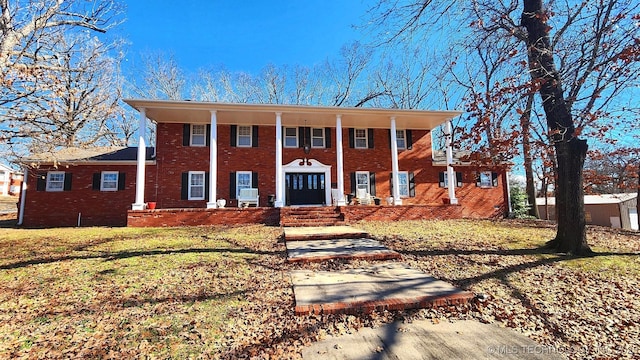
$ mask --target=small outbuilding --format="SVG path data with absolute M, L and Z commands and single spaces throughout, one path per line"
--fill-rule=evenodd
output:
M 597 225 L 630 230 L 638 230 L 637 193 L 621 193 L 619 194 L 585 195 L 584 199 L 586 223 L 592 225 Z M 556 217 L 554 196 L 546 198 L 537 198 L 536 203 L 541 219 L 555 219 Z

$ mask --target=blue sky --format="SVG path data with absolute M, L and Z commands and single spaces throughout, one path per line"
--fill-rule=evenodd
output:
M 220 0 L 204 1 L 187 0 L 180 2 L 165 0 L 141 1 L 127 0 L 126 20 L 118 30 L 129 42 L 128 59 L 133 60 L 142 52 L 160 52 L 174 55 L 180 67 L 189 72 L 202 68 L 223 65 L 229 70 L 256 73 L 269 63 L 277 65 L 304 65 L 311 66 L 328 58 L 336 57 L 342 45 L 360 39 L 360 34 L 351 26 L 360 24 L 370 4 L 360 0 L 333 1 L 329 0 L 281 1 L 255 1 Z

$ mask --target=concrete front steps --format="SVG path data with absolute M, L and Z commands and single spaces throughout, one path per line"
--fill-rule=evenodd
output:
M 465 303 L 473 299 L 474 294 L 457 288 L 445 282 L 434 278 L 401 262 L 388 261 L 402 259 L 400 254 L 387 248 L 379 242 L 371 238 L 366 232 L 346 226 L 331 226 L 327 227 L 290 227 L 284 229 L 284 238 L 287 249 L 287 262 L 304 263 L 328 261 L 340 259 L 376 261 L 362 268 L 335 271 L 293 270 L 290 273 L 294 289 L 295 303 L 295 311 L 296 315 L 345 313 L 350 314 L 367 313 L 377 310 L 401 310 L 445 306 Z
M 339 207 L 328 206 L 330 207 L 286 207 L 281 209 L 280 216 L 280 225 L 284 227 L 310 227 L 329 226 L 344 225 L 344 214 L 342 214 Z

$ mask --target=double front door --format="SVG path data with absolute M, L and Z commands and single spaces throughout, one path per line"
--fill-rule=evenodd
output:
M 325 173 L 286 173 L 285 177 L 286 187 L 286 205 L 325 205 Z

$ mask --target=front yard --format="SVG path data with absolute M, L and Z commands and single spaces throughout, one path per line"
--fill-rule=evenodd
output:
M 606 253 L 589 259 L 571 259 L 534 250 L 553 236 L 554 230 L 544 222 L 484 221 L 453 221 L 421 221 L 359 224 L 388 246 L 402 253 L 406 262 L 442 279 L 487 297 L 460 307 L 402 312 L 385 312 L 359 316 L 331 315 L 296 317 L 293 313 L 293 294 L 287 271 L 293 268 L 335 269 L 359 266 L 361 262 L 331 262 L 323 264 L 290 265 L 285 263 L 285 250 L 278 228 L 255 225 L 235 228 L 210 227 L 155 229 L 127 228 L 95 228 L 28 230 L 4 228 L 0 236 L 0 358 L 57 357 L 123 358 L 144 355 L 162 358 L 236 358 L 260 355 L 278 358 L 296 357 L 303 346 L 331 334 L 339 334 L 397 319 L 431 318 L 435 322 L 459 319 L 475 319 L 511 327 L 544 344 L 565 352 L 570 358 L 640 356 L 640 235 L 593 228 L 588 234 L 594 250 Z

